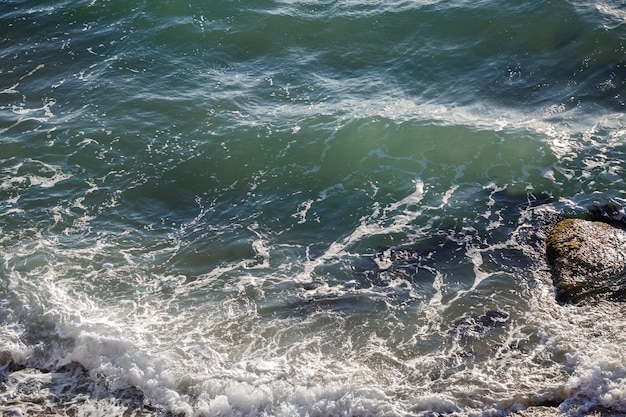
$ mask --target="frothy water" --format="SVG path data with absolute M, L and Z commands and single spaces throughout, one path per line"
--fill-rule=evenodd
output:
M 591 203 L 624 200 L 624 7 L 611 1 L 503 5 L 492 2 L 226 2 L 148 3 L 111 0 L 32 5 L 17 1 L 0 5 L 0 210 L 0 410 L 5 414 L 205 416 L 500 416 L 535 405 L 552 405 L 570 416 L 626 414 L 625 309 L 619 304 L 557 305 L 543 247 L 546 230 L 560 216 L 580 216 Z

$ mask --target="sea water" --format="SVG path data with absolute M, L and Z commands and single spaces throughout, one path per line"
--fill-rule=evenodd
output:
M 145 0 L 29 1 L 11 0 L 0 3 L 0 410 L 6 415 L 286 416 L 498 416 L 536 405 L 552 405 L 573 417 L 595 412 L 626 414 L 626 310 L 621 304 L 557 305 L 542 245 L 542 229 L 557 217 L 582 215 L 589 204 L 625 200 L 626 7 L 622 1 L 455 1 Z

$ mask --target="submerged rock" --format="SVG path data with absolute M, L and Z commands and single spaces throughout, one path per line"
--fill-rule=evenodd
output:
M 612 301 L 626 301 L 626 231 L 623 225 L 614 225 L 598 221 L 590 221 L 579 219 L 566 219 L 561 221 L 549 232 L 547 242 L 547 251 L 548 259 L 552 266 L 557 301 L 577 303 L 586 300 L 606 299 Z
M 474 315 L 456 322 L 455 325 L 461 335 L 464 336 L 473 335 L 474 337 L 483 335 L 488 332 L 502 327 L 509 321 L 509 314 L 507 313 L 496 310 L 488 310 L 482 316 Z

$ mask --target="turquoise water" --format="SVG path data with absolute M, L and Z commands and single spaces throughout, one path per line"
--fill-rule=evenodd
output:
M 0 410 L 17 416 L 53 408 L 60 414 L 102 416 L 140 410 L 146 415 L 230 416 L 495 416 L 541 404 L 559 405 L 560 411 L 576 417 L 597 409 L 626 412 L 625 310 L 618 304 L 593 309 L 557 304 L 535 233 L 559 213 L 578 215 L 594 202 L 625 201 L 626 6 L 620 1 L 481 2 L 403 1 L 88 1 L 52 2 L 7 1 L 0 4 L 0 319 Z

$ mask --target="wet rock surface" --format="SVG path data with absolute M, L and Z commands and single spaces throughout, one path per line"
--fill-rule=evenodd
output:
M 619 223 L 611 224 L 599 221 L 591 221 L 580 219 L 565 219 L 556 224 L 549 232 L 547 240 L 547 255 L 552 268 L 557 301 L 576 303 L 603 299 L 610 301 L 626 301 L 626 229 L 624 225 Z
M 559 414 L 557 407 L 539 406 L 533 406 L 523 410 L 519 411 L 512 414 L 513 417 L 557 417 Z
M 102 380 L 94 379 L 87 370 L 76 364 L 72 364 L 58 369 L 39 369 L 22 366 L 14 361 L 8 352 L 0 352 L 0 416 L 38 416 L 73 417 L 88 415 L 100 416 L 105 415 L 126 417 L 171 416 L 146 404 L 143 393 L 135 387 L 127 387 L 111 390 Z

